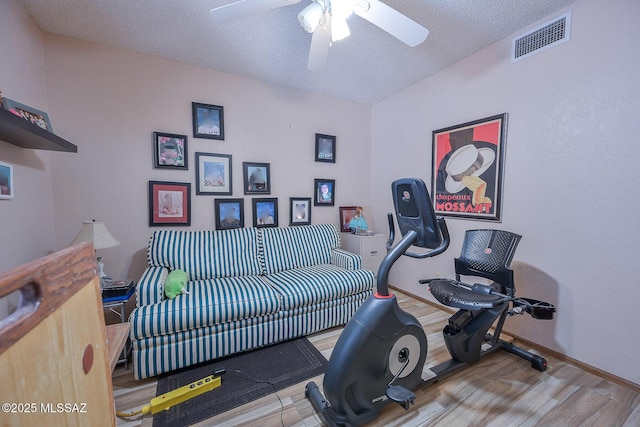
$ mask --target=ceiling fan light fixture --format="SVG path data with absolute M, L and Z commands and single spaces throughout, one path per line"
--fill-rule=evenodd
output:
M 369 10 L 371 6 L 369 1 L 367 0 L 356 0 L 354 5 L 353 8 L 354 13 L 359 14 L 365 13 Z
M 350 17 L 353 12 L 356 2 L 356 0 L 330 0 L 330 10 L 332 17 L 336 17 L 340 19 L 345 20 Z
M 350 35 L 350 30 L 347 23 L 345 19 L 339 18 L 341 17 L 332 16 L 331 23 L 331 41 L 334 42 L 344 39 Z
M 309 5 L 302 10 L 297 16 L 300 23 L 305 30 L 310 33 L 313 33 L 319 24 L 321 20 L 324 13 L 324 9 L 322 5 L 314 1 Z

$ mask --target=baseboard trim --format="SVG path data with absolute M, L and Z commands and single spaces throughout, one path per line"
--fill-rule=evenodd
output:
M 592 374 L 629 389 L 640 394 L 640 385 L 578 360 L 563 354 L 559 352 L 523 338 L 504 329 L 503 333 L 524 344 L 539 351 L 545 355 L 549 355 L 564 362 L 570 363 Z M 393 285 L 389 285 L 390 288 L 416 299 L 431 306 L 452 314 L 458 311 L 437 303 Z

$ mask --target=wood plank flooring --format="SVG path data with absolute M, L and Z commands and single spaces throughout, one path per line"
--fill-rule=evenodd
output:
M 371 426 L 559 426 L 640 427 L 640 394 L 565 362 L 546 355 L 549 367 L 546 372 L 541 373 L 531 368 L 529 363 L 513 355 L 501 351 L 437 383 L 416 391 L 416 404 L 407 412 L 397 405 L 389 405 Z M 204 421 L 195 426 L 318 426 L 322 425 L 313 408 L 304 395 L 305 381 L 288 388 Z M 450 358 L 440 333 L 450 314 L 396 291 L 400 305 L 419 319 L 428 335 L 428 361 L 432 366 Z M 131 371 L 119 365 L 113 375 L 114 396 L 117 411 L 128 413 L 139 409 L 155 397 L 157 380 L 153 378 L 136 382 Z M 308 337 L 328 360 L 342 328 L 335 328 Z M 152 427 L 152 416 L 118 420 L 117 427 L 141 426 Z M 319 386 L 322 382 L 322 376 L 312 378 Z

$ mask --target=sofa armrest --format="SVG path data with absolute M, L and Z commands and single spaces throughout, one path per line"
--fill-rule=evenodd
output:
M 158 266 L 148 266 L 138 283 L 136 295 L 137 295 L 136 300 L 137 307 L 139 307 L 160 302 L 164 299 L 164 286 L 167 279 L 169 270 L 167 268 Z
M 344 250 L 340 249 L 332 249 L 331 254 L 331 264 L 337 266 L 350 270 L 360 269 L 362 260 L 360 256 Z

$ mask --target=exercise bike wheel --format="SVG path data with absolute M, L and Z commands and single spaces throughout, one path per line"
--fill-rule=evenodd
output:
M 411 374 L 415 369 L 419 362 L 421 353 L 420 342 L 417 337 L 412 334 L 406 334 L 397 339 L 389 352 L 388 361 L 388 366 L 391 373 L 394 377 L 403 378 Z M 408 356 L 409 362 L 403 371 L 398 375 L 404 365 Z M 426 354 L 426 348 L 424 352 Z

